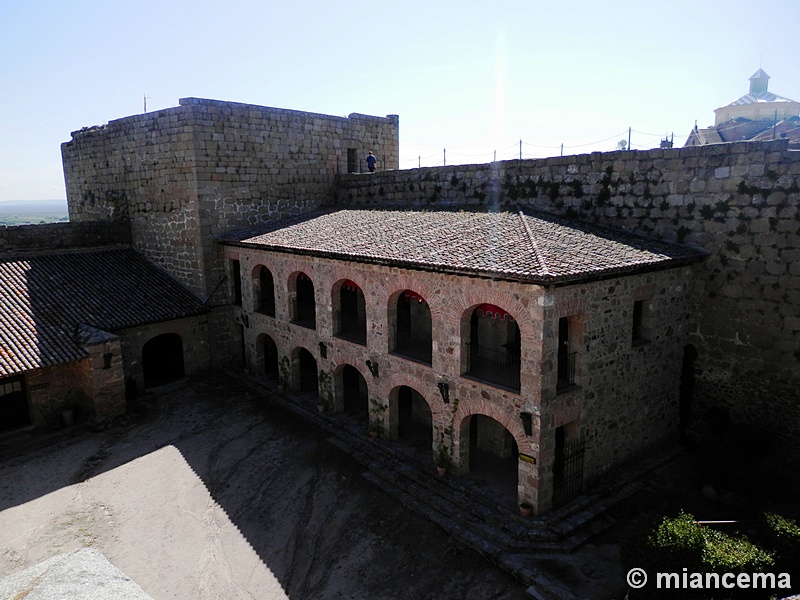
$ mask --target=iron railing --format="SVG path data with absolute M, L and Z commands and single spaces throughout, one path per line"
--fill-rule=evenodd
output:
M 293 302 L 293 310 L 294 318 L 292 322 L 298 325 L 312 329 L 316 329 L 316 305 L 312 302 L 299 301 L 295 299 Z
M 469 365 L 466 375 L 471 377 L 514 390 L 519 391 L 520 387 L 520 354 L 516 348 L 496 348 L 482 346 L 478 344 L 469 344 Z
M 408 327 L 394 326 L 394 346 L 392 350 L 393 353 L 426 363 L 431 365 L 432 359 L 432 340 L 430 332 L 426 332 Z
M 366 319 L 355 314 L 339 311 L 337 314 L 338 327 L 336 336 L 361 344 L 366 344 Z
M 562 447 L 557 447 L 554 468 L 553 509 L 560 506 L 580 495 L 583 489 L 583 467 L 585 448 L 585 439 L 581 438 L 570 441 L 565 441 Z

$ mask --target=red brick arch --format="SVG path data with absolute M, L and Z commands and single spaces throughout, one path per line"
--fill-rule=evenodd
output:
M 423 281 L 416 279 L 409 275 L 403 275 L 403 276 L 391 278 L 390 282 L 384 286 L 383 297 L 386 306 L 390 307 L 397 302 L 399 295 L 406 290 L 412 291 L 420 295 L 426 302 L 431 313 L 431 320 L 437 320 L 442 319 L 445 314 L 444 302 L 439 292 L 433 289 Z
M 393 391 L 402 386 L 406 386 L 415 390 L 418 394 L 424 398 L 433 414 L 443 411 L 444 405 L 437 391 L 434 396 L 435 387 L 432 382 L 423 381 L 407 373 L 401 372 L 396 372 L 386 379 L 382 387 L 389 399 Z
M 466 289 L 453 300 L 453 312 L 450 316 L 454 325 L 461 327 L 465 320 L 468 322 L 475 308 L 483 304 L 492 304 L 502 309 L 514 318 L 520 330 L 521 340 L 532 340 L 535 336 L 535 331 L 530 309 L 526 307 L 509 293 L 487 288 L 479 289 Z
M 332 377 L 337 377 L 346 366 L 350 366 L 356 369 L 362 376 L 366 382 L 368 391 L 375 390 L 377 386 L 373 384 L 371 386 L 370 382 L 373 381 L 373 377 L 366 365 L 367 364 L 358 364 L 345 359 L 336 362 L 330 372 Z
M 506 409 L 501 408 L 493 403 L 483 400 L 462 400 L 459 405 L 453 419 L 456 431 L 464 431 L 464 422 L 473 415 L 482 415 L 492 418 L 508 430 L 514 438 L 520 453 L 532 454 L 531 438 L 526 435 L 518 414 Z

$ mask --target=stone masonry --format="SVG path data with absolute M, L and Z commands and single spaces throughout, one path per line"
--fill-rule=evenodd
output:
M 398 116 L 376 117 L 358 114 L 342 117 L 219 101 L 190 98 L 180 100 L 180 107 L 114 120 L 106 125 L 73 132 L 72 140 L 61 145 L 70 214 L 72 222 L 124 219 L 130 221 L 132 245 L 213 307 L 221 303 L 224 273 L 213 236 L 229 230 L 312 210 L 331 199 L 336 176 L 359 168 L 370 149 L 379 159 L 378 171 L 399 168 Z M 226 357 L 238 352 L 237 337 L 227 329 L 228 313 L 220 307 L 221 314 L 209 314 L 210 335 L 214 353 Z
M 796 467 L 800 450 L 800 236 L 800 155 L 781 140 L 773 142 L 731 143 L 692 148 L 602 153 L 555 158 L 408 170 L 396 173 L 377 173 L 373 178 L 340 177 L 336 204 L 345 207 L 402 206 L 412 208 L 470 207 L 491 210 L 527 206 L 701 248 L 710 254 L 708 261 L 695 267 L 689 341 L 697 350 L 695 409 L 721 408 L 735 421 L 751 425 L 755 434 L 774 441 L 782 459 Z
M 239 360 L 241 340 L 253 344 L 247 325 L 230 312 L 224 259 L 213 237 L 219 233 L 313 210 L 321 206 L 376 208 L 389 207 L 499 210 L 525 206 L 703 249 L 710 257 L 692 270 L 689 341 L 696 353 L 694 396 L 696 413 L 713 407 L 754 428 L 753 434 L 775 441 L 788 462 L 800 456 L 800 310 L 800 153 L 790 150 L 785 141 L 723 144 L 692 148 L 602 153 L 545 159 L 398 171 L 398 118 L 355 115 L 343 118 L 209 100 L 185 99 L 178 108 L 113 121 L 106 126 L 79 131 L 62 147 L 71 218 L 79 222 L 121 218 L 130 220 L 132 244 L 217 309 L 208 313 L 209 351 L 214 364 Z M 379 157 L 378 172 L 370 175 L 349 174 L 370 149 Z M 607 426 L 625 428 L 627 424 L 611 420 Z M 599 453 L 611 457 L 618 451 L 610 448 Z
M 376 413 L 385 436 L 397 438 L 397 390 L 404 385 L 412 388 L 429 406 L 432 418 L 432 460 L 442 442 L 451 450 L 454 471 L 466 474 L 470 467 L 470 417 L 488 417 L 512 435 L 519 452 L 535 461 L 518 460 L 517 473 L 518 502 L 529 501 L 538 512 L 546 512 L 552 503 L 556 428 L 568 425 L 572 436 L 583 437 L 589 447 L 583 473 L 588 484 L 609 473 L 611 469 L 677 436 L 677 389 L 689 307 L 691 270 L 687 267 L 559 287 L 550 287 L 390 267 L 232 246 L 226 247 L 227 259 L 240 261 L 242 305 L 236 308 L 235 321 L 243 324 L 247 368 L 255 375 L 265 376 L 264 339 L 268 336 L 276 345 L 284 383 L 299 388 L 297 353 L 300 347 L 313 354 L 319 373 L 318 392 L 324 405 L 337 412 L 343 411 L 341 372 L 347 364 L 359 371 L 367 385 L 371 413 Z M 520 388 L 518 392 L 464 375 L 467 350 L 465 335 L 474 308 L 486 303 L 506 309 L 519 326 L 521 341 Z M 430 307 L 433 351 L 430 365 L 391 353 L 390 340 L 397 297 L 406 289 L 422 296 Z M 336 291 L 343 280 L 356 283 L 364 293 L 367 329 L 365 345 L 336 335 Z M 577 374 L 574 388 L 558 392 L 556 375 L 559 318 L 570 317 L 576 322 Z M 316 327 L 311 329 L 292 322 L 292 280 L 298 271 L 313 280 L 316 308 Z M 275 294 L 275 318 L 259 312 L 257 273 L 265 265 L 273 275 Z M 646 341 L 634 345 L 631 335 L 633 301 L 643 300 L 647 309 Z M 445 381 L 449 387 L 449 400 L 446 404 L 437 386 Z M 532 415 L 530 434 L 526 433 L 521 413 Z M 378 375 L 371 374 L 367 363 L 379 365 Z

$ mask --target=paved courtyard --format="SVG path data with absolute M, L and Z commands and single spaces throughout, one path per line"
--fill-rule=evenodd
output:
M 393 598 L 525 599 L 524 586 L 363 480 L 360 467 L 326 442 L 323 433 L 271 404 L 226 376 L 197 380 L 145 399 L 139 412 L 128 416 L 123 423 L 101 432 L 78 431 L 40 446 L 17 451 L 12 440 L 0 440 L 0 578 L 55 556 L 88 546 L 97 550 L 155 599 L 257 599 Z

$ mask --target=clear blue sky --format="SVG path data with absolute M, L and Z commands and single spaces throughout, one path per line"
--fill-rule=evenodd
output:
M 696 119 L 700 127 L 713 124 L 713 110 L 748 92 L 748 78 L 761 66 L 772 77 L 769 90 L 800 101 L 798 65 L 799 0 L 606 0 L 534 0 L 500 4 L 485 0 L 374 2 L 220 0 L 3 0 L 0 4 L 0 131 L 0 199 L 65 199 L 60 146 L 74 130 L 142 112 L 145 93 L 150 111 L 178 105 L 178 98 L 194 96 L 345 116 L 352 112 L 400 115 L 401 168 L 441 164 L 445 147 L 448 164 L 475 163 L 517 157 L 522 139 L 524 157 L 558 156 L 562 142 L 567 155 L 615 148 L 632 127 L 632 148 L 651 148 L 669 132 L 681 146 Z

